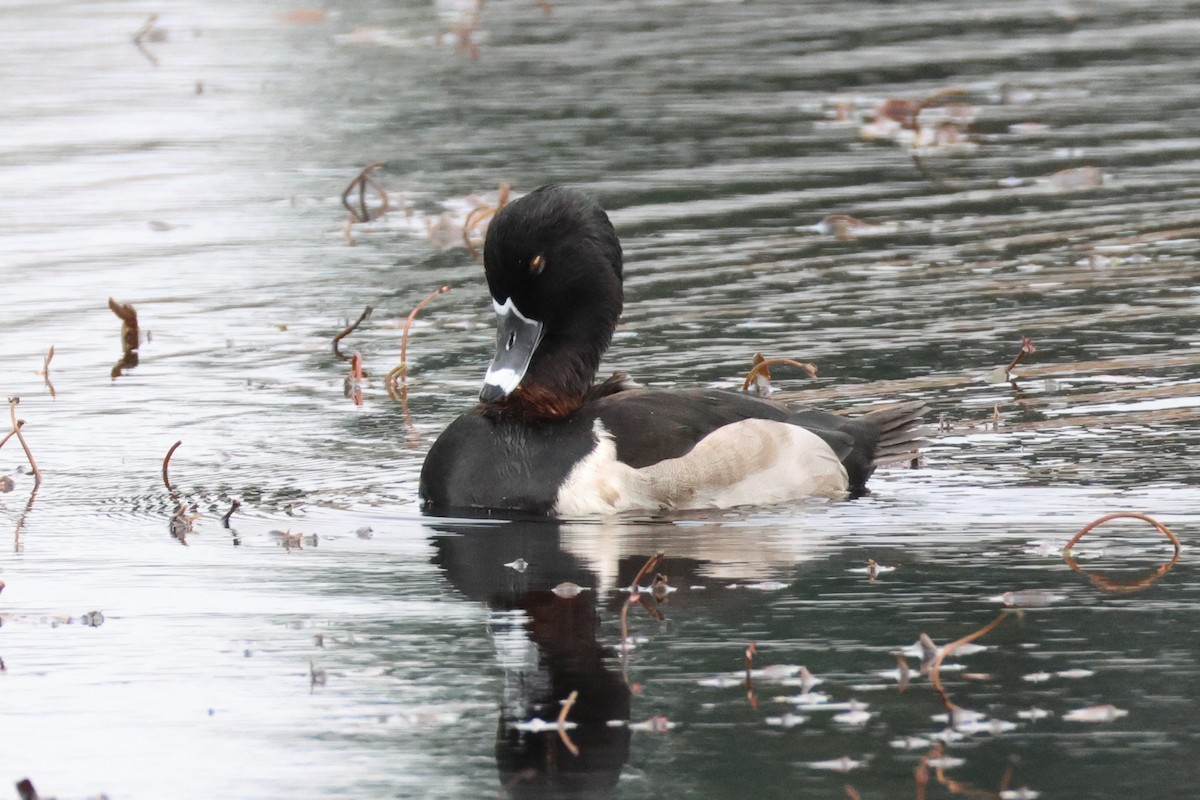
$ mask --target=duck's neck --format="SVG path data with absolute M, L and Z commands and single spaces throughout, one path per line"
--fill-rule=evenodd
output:
M 546 336 L 541 343 L 520 385 L 501 405 L 507 410 L 526 416 L 557 418 L 568 416 L 578 410 L 588 398 L 602 357 L 612 336 L 612 326 L 608 325 L 599 328 L 602 335 L 598 335 L 595 321 L 587 322 L 576 318 L 574 324 Z

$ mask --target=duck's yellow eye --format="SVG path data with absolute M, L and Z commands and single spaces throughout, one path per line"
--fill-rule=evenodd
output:
M 536 276 L 542 272 L 545 266 L 545 260 L 544 255 L 538 254 L 531 259 L 529 268 L 531 274 Z

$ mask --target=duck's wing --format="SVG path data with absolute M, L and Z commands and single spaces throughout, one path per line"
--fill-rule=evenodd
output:
M 795 409 L 773 401 L 743 393 L 714 389 L 665 390 L 643 389 L 620 392 L 600 399 L 590 405 L 595 416 L 613 436 L 619 460 L 638 469 L 689 453 L 699 441 L 720 428 L 747 419 L 764 419 L 789 423 L 813 432 L 830 447 L 847 470 L 851 490 L 861 490 L 878 463 L 912 456 L 921 443 L 917 434 L 921 417 L 926 409 L 923 402 L 898 403 L 856 418 L 809 409 Z

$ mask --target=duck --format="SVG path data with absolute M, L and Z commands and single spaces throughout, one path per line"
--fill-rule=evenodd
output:
M 496 318 L 496 347 L 476 404 L 452 421 L 428 450 L 420 475 L 418 492 L 421 510 L 435 515 L 516 513 L 561 518 L 761 506 L 818 497 L 839 498 L 865 495 L 867 480 L 880 462 L 913 458 L 919 445 L 924 401 L 897 402 L 856 417 L 787 405 L 759 396 L 717 388 L 645 388 L 620 372 L 597 382 L 597 375 L 623 309 L 623 250 L 604 208 L 582 192 L 547 184 L 505 205 L 489 223 L 483 250 L 486 281 Z

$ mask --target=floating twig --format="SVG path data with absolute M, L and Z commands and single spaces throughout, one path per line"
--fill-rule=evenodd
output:
M 373 305 L 367 305 L 357 320 L 345 328 L 333 338 L 332 346 L 335 356 L 342 360 L 350 360 L 350 356 L 347 356 L 340 352 L 339 347 L 339 342 L 344 338 L 357 329 L 362 322 L 369 318 L 373 311 Z
M 910 118 L 902 123 L 902 127 L 910 127 L 913 132 L 914 144 L 911 156 L 915 166 L 927 179 L 941 188 L 951 190 L 958 190 L 962 188 L 962 184 L 956 181 L 949 180 L 930 169 L 923 161 L 918 151 L 921 141 L 922 130 L 920 120 L 921 112 L 936 102 L 946 97 L 966 94 L 965 90 L 957 88 L 951 88 L 934 94 L 917 103 Z
M 10 412 L 12 431 L 11 435 L 15 434 L 25 453 L 33 472 L 35 480 L 34 489 L 35 493 L 41 482 L 41 474 L 34 457 L 22 434 L 23 421 L 18 421 L 15 414 L 16 405 L 20 402 L 20 398 L 16 396 L 9 398 Z
M 402 333 L 400 364 L 388 373 L 385 380 L 385 385 L 390 399 L 406 398 L 407 355 L 407 341 L 412 324 L 417 314 L 421 310 L 436 297 L 449 291 L 451 287 L 444 285 L 432 292 L 419 302 L 406 319 Z
M 382 162 L 376 162 L 367 166 L 348 184 L 341 197 L 343 205 L 350 214 L 354 222 L 365 223 L 381 217 L 390 209 L 390 203 L 387 193 L 370 177 L 371 173 L 387 165 Z M 380 197 L 381 205 L 373 217 L 366 203 L 366 188 L 368 184 L 374 189 Z M 359 194 L 357 210 L 349 201 L 349 196 L 357 186 Z
M 223 527 L 230 528 L 230 520 L 232 516 L 241 506 L 241 502 L 236 498 L 232 500 L 231 507 L 221 519 Z
M 1068 555 L 1075 544 L 1086 534 L 1098 526 L 1114 519 L 1123 518 L 1139 519 L 1148 523 L 1155 527 L 1159 532 L 1164 534 L 1171 541 L 1177 555 L 1181 549 L 1181 544 L 1176 536 L 1166 526 L 1147 515 L 1137 512 L 1115 512 L 1103 516 L 1085 526 L 1064 546 L 1063 551 L 1064 556 Z
M 744 652 L 745 679 L 746 687 L 747 699 L 752 709 L 757 711 L 757 700 L 753 685 L 752 674 L 752 670 L 753 658 L 757 651 L 756 642 L 751 641 Z
M 471 254 L 477 260 L 482 260 L 482 256 L 472 239 L 472 235 L 478 226 L 492 217 L 507 204 L 511 191 L 509 183 L 501 183 L 498 188 L 497 195 L 497 202 L 495 206 L 482 203 L 467 214 L 463 224 L 462 235 L 464 243 Z
M 122 322 L 121 334 L 123 349 L 126 353 L 138 350 L 140 333 L 136 310 L 129 304 L 121 304 L 111 297 L 108 300 L 108 307 Z
M 6 444 L 8 440 L 14 436 L 18 431 L 14 429 L 9 431 L 0 441 L 0 449 Z M 25 420 L 17 420 L 17 428 L 19 428 L 25 424 Z
M 578 698 L 578 690 L 572 690 L 566 699 L 562 701 L 562 707 L 556 721 L 558 734 L 564 745 L 575 756 L 579 755 L 579 749 L 570 738 L 567 732 L 566 723 L 567 716 Z
M 954 715 L 958 707 L 951 701 L 940 680 L 940 668 L 945 658 L 957 648 L 988 634 L 1004 620 L 1010 612 L 1004 609 L 995 619 L 976 631 L 944 646 L 933 661 L 929 674 L 931 683 L 941 699 L 950 716 L 950 725 L 954 726 Z
M 1013 369 L 1017 366 L 1026 355 L 1036 352 L 1036 347 L 1032 339 L 1028 337 L 1023 337 L 1019 351 L 1005 369 L 1005 376 L 1007 380 L 1013 380 L 1011 373 Z
M 1100 590 L 1121 593 L 1131 593 L 1143 590 L 1154 584 L 1179 562 L 1181 554 L 1181 544 L 1173 532 L 1163 524 L 1147 515 L 1136 512 L 1115 512 L 1101 517 L 1085 526 L 1063 547 L 1062 554 L 1064 560 L 1071 569 L 1084 575 Z M 1149 523 L 1168 538 L 1174 547 L 1173 557 L 1168 563 L 1161 565 L 1148 575 L 1132 580 L 1116 580 L 1080 567 L 1076 561 L 1072 552 L 1073 547 L 1091 530 L 1111 520 L 1123 518 L 1136 519 Z
M 360 353 L 356 351 L 351 356 L 350 370 L 344 381 L 344 395 L 352 400 L 356 406 L 361 406 L 363 402 L 363 392 L 362 385 L 364 374 L 362 367 L 362 359 Z
M 52 344 L 48 352 L 44 357 L 44 361 L 42 370 L 37 371 L 37 375 L 42 376 L 45 384 L 49 390 L 51 397 L 56 397 L 56 391 L 54 386 L 50 379 L 50 364 L 55 354 L 55 348 Z
M 172 486 L 169 479 L 169 463 L 172 456 L 178 447 L 182 445 L 182 440 L 179 440 L 170 447 L 164 458 L 162 465 L 162 475 L 164 484 L 168 491 L 174 494 L 175 490 Z
M 769 367 L 774 364 L 788 364 L 800 368 L 811 378 L 817 378 L 817 368 L 814 364 L 787 358 L 766 358 L 759 354 L 755 354 L 752 368 L 745 378 L 742 389 L 746 392 L 757 376 L 764 375 L 769 385 L 770 377 Z
M 136 47 L 153 66 L 157 67 L 159 63 L 157 59 L 145 46 L 145 41 L 156 42 L 166 40 L 166 31 L 155 26 L 160 15 L 155 13 L 150 15 L 140 28 L 132 35 L 132 40 Z

